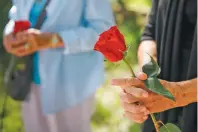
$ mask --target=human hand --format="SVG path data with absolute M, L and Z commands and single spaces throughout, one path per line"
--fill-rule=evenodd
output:
M 136 77 L 138 78 L 126 79 L 113 79 L 112 81 L 112 85 L 118 86 L 122 88 L 123 90 L 120 95 L 121 103 L 121 104 L 125 111 L 125 113 L 124 115 L 131 120 L 132 120 L 138 123 L 141 123 L 145 121 L 150 113 L 155 113 L 164 111 L 175 107 L 176 106 L 175 102 L 172 101 L 162 96 L 149 91 L 146 88 L 143 81 L 147 79 L 147 75 L 143 73 L 138 73 L 140 74 Z M 169 85 L 169 82 L 161 80 L 160 80 L 162 84 L 166 89 L 167 87 L 169 91 L 174 94 L 174 89 L 171 88 L 171 85 Z
M 23 57 L 24 56 L 29 55 L 39 50 L 45 49 L 48 48 L 55 48 L 61 45 L 63 45 L 60 40 L 61 40 L 59 36 L 53 33 L 41 33 L 39 30 L 35 29 L 31 29 L 24 31 L 16 33 L 16 34 L 11 33 L 5 36 L 4 39 L 4 46 L 7 51 L 8 52 L 15 55 L 19 57 Z M 53 43 L 54 38 L 58 39 Z
M 30 29 L 30 30 L 21 31 L 16 33 L 11 33 L 7 35 L 5 35 L 3 40 L 4 46 L 7 52 L 8 52 L 19 57 L 21 57 L 32 53 L 36 50 L 36 46 L 34 42 L 32 41 L 34 37 L 34 36 L 38 35 L 40 33 L 39 30 Z

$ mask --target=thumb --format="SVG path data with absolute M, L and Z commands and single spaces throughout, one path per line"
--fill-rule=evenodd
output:
M 147 79 L 147 74 L 146 74 L 143 72 L 139 72 L 137 76 L 138 79 L 143 81 Z

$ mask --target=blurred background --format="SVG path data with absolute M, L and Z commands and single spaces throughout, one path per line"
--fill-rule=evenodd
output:
M 125 77 L 131 75 L 124 63 L 112 64 L 112 63 L 105 61 L 106 72 L 105 77 L 106 75 L 106 81 L 104 85 L 97 91 L 96 98 L 96 110 L 92 118 L 92 128 L 93 132 L 140 132 L 141 125 L 134 123 L 123 117 L 123 111 L 120 106 L 119 97 L 119 93 L 120 89 L 115 87 L 111 87 L 109 82 L 112 78 L 121 77 Z M 134 67 L 134 69 L 137 69 L 137 49 L 142 31 L 151 5 L 151 0 L 110 0 L 114 13 L 117 24 L 119 28 L 124 35 L 127 43 L 130 48 L 129 49 L 127 57 L 130 62 Z M 9 60 L 9 56 L 3 49 L 0 43 L 0 118 L 1 116 L 0 122 L 4 119 L 4 128 L 3 132 L 23 132 L 23 124 L 21 120 L 20 109 L 20 103 L 14 101 L 10 99 L 8 99 L 6 107 L 6 112 L 3 116 L 1 113 L 3 105 L 5 98 L 5 94 L 3 84 L 3 75 L 7 66 Z M 0 7 L 1 11 L 0 14 L 0 42 L 2 43 L 2 35 L 4 27 L 8 20 L 8 11 L 11 6 L 11 0 L 0 0 Z

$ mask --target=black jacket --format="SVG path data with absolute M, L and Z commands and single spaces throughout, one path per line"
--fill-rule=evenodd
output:
M 197 77 L 197 28 L 196 23 L 194 28 L 192 40 L 188 42 L 193 46 L 184 53 L 181 45 L 182 45 L 183 41 L 181 36 L 182 28 L 182 23 L 184 19 L 183 14 L 186 4 L 184 3 L 188 0 L 152 0 L 152 8 L 149 17 L 148 23 L 145 27 L 142 37 L 142 41 L 147 40 L 155 40 L 157 44 L 157 54 L 158 62 L 161 68 L 160 78 L 165 80 L 172 81 L 179 81 L 191 79 Z M 169 122 L 175 124 L 182 129 L 182 132 L 197 132 L 197 102 L 189 105 L 182 108 L 177 108 L 163 112 L 158 114 L 158 118 L 165 123 Z M 149 118 L 145 123 L 143 127 L 143 132 L 155 132 L 151 119 Z M 197 0 L 190 0 L 195 2 L 197 6 Z

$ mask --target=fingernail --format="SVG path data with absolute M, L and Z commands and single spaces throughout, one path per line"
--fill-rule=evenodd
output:
M 149 93 L 145 92 L 141 95 L 144 97 L 148 97 L 148 94 Z

